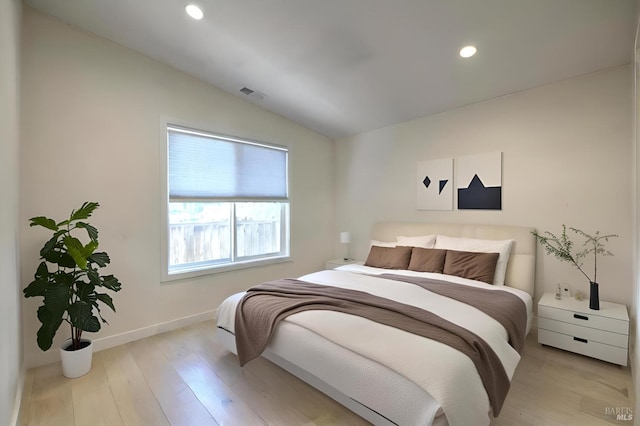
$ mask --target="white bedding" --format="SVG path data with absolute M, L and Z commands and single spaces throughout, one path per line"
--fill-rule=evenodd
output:
M 269 347 L 269 351 L 299 366 L 362 404 L 373 407 L 383 416 L 398 424 L 430 424 L 439 413 L 444 412 L 449 425 L 489 425 L 489 400 L 474 365 L 468 357 L 446 345 L 359 317 L 332 311 L 305 311 L 287 317 L 279 326 Z M 509 345 L 506 330 L 496 321 L 473 307 L 427 291 L 412 284 L 379 278 L 371 275 L 390 273 L 444 279 L 461 284 L 517 294 L 526 304 L 528 313 L 527 332 L 530 326 L 532 301 L 528 293 L 509 287 L 498 287 L 462 278 L 437 274 L 378 269 L 352 264 L 333 270 L 316 272 L 299 278 L 304 281 L 359 290 L 429 310 L 446 319 L 462 326 L 483 338 L 493 349 L 501 360 L 510 379 L 520 359 L 519 354 Z M 235 307 L 243 293 L 230 296 L 218 309 L 218 327 L 234 332 Z M 379 390 L 383 383 L 385 388 L 384 393 Z

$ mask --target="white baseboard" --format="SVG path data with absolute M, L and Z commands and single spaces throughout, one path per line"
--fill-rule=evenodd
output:
M 99 351 L 131 342 L 137 340 L 186 326 L 200 322 L 206 321 L 214 318 L 217 310 L 212 310 L 189 316 L 125 332 L 116 335 L 93 339 L 94 351 Z M 60 361 L 59 351 L 56 349 L 51 349 L 46 352 L 40 352 L 29 356 L 25 356 L 25 363 L 27 368 L 31 368 L 55 362 Z M 212 327 L 212 333 L 215 334 L 215 327 Z

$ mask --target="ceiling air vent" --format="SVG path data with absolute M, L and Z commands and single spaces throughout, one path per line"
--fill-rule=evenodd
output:
M 263 100 L 267 95 L 264 93 L 249 88 L 245 86 L 246 87 L 240 88 L 240 92 L 256 100 Z

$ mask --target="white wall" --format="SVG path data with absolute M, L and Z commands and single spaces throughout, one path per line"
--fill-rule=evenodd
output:
M 616 254 L 601 261 L 598 271 L 602 299 L 629 304 L 633 288 L 632 263 L 632 183 L 633 175 L 631 107 L 632 73 L 629 65 L 545 86 L 346 138 L 336 142 L 336 229 L 351 231 L 355 255 L 362 260 L 367 255 L 370 225 L 376 221 L 390 220 L 521 225 L 532 226 L 539 230 L 560 231 L 562 223 L 593 232 L 617 233 L 621 237 L 611 241 L 609 248 Z M 416 210 L 416 161 L 503 151 L 503 203 L 501 211 L 455 211 L 441 212 Z M 537 262 L 536 293 L 539 298 L 544 291 L 553 291 L 558 282 L 567 282 L 575 289 L 588 292 L 588 282 L 571 266 L 546 255 L 540 249 Z
M 19 173 L 18 168 L 19 154 L 19 86 L 20 21 L 21 5 L 20 0 L 0 0 L 0 69 L 0 201 L 0 269 L 0 425 L 15 424 L 20 399 L 21 383 L 23 379 L 22 347 L 20 317 L 20 285 L 18 261 L 19 205 Z
M 28 218 L 41 214 L 61 219 L 84 201 L 99 201 L 101 206 L 91 219 L 100 231 L 101 248 L 110 254 L 112 261 L 109 271 L 121 280 L 124 289 L 113 296 L 118 313 L 105 312 L 109 324 L 94 336 L 103 347 L 159 330 L 179 319 L 203 313 L 209 315 L 226 296 L 265 280 L 298 275 L 322 268 L 333 252 L 333 141 L 132 51 L 93 35 L 78 31 L 54 19 L 25 7 L 23 39 L 23 104 L 21 174 L 21 249 L 23 281 L 27 284 L 37 265 L 38 251 L 49 235 L 43 230 L 28 228 Z M 165 143 L 160 124 L 165 115 L 208 130 L 290 146 L 291 171 L 292 262 L 230 272 L 169 283 L 160 282 L 161 143 Z M 55 350 L 43 355 L 35 344 L 37 299 L 24 302 L 24 333 L 26 362 L 28 366 L 56 359 Z M 67 335 L 63 328 L 53 344 L 59 344 Z
M 637 344 L 640 339 L 640 328 L 637 323 L 640 310 L 640 269 L 639 264 L 640 244 L 640 209 L 638 203 L 640 196 L 640 175 L 637 168 L 640 164 L 640 0 L 636 0 L 636 31 L 634 43 L 633 62 L 634 69 L 633 92 L 634 98 L 633 125 L 634 129 L 635 161 L 634 166 L 635 178 L 634 217 L 635 221 L 634 272 L 634 294 L 632 300 L 631 315 L 633 328 L 631 354 L 631 366 L 634 383 L 634 389 L 635 403 L 634 410 L 635 414 L 634 425 L 640 425 L 640 355 Z

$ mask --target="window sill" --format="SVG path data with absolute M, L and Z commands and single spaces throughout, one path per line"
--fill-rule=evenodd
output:
M 290 262 L 292 261 L 291 256 L 282 256 L 265 259 L 255 260 L 212 266 L 206 268 L 182 271 L 169 274 L 163 270 L 161 282 L 166 283 L 170 283 L 181 280 L 200 276 L 217 274 L 231 271 L 263 266 L 280 263 Z

